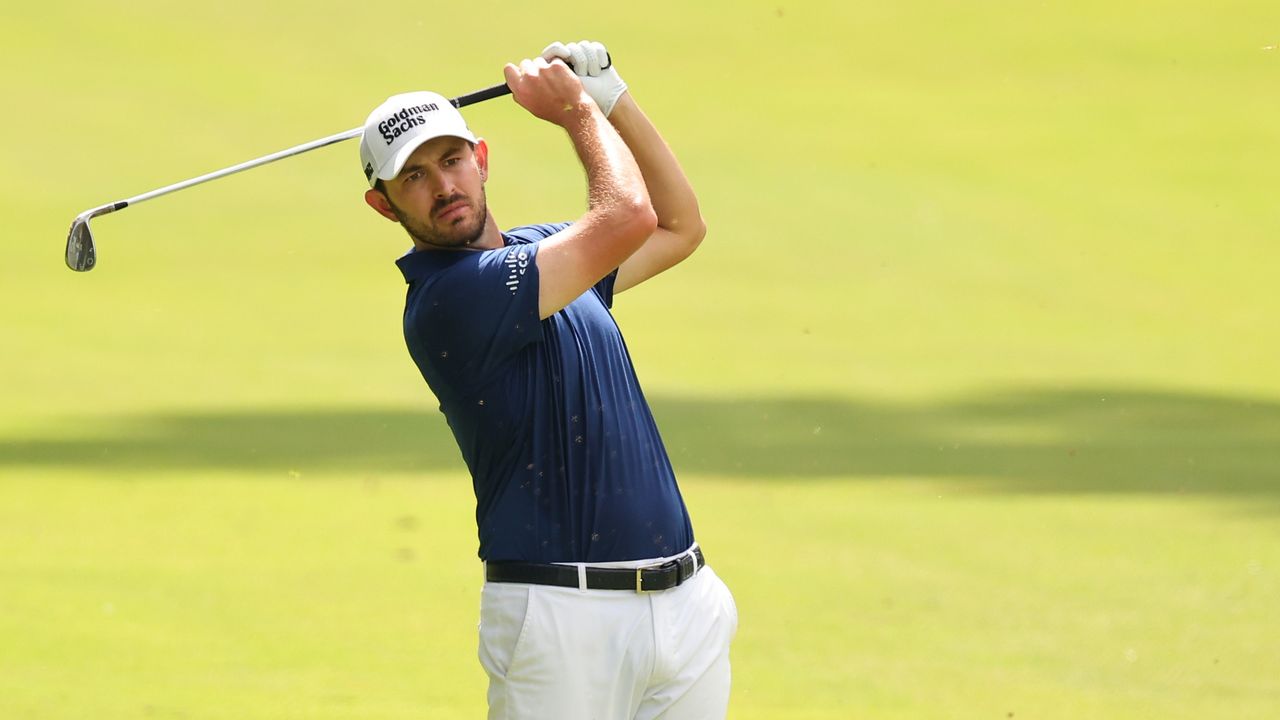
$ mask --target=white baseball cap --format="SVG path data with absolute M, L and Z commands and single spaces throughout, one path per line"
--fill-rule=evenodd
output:
M 391 180 L 397 176 L 412 153 L 422 144 L 437 137 L 454 136 L 476 144 L 477 139 L 468 128 L 460 112 L 444 97 L 434 92 L 421 91 L 393 95 L 371 112 L 366 121 L 360 146 L 361 161 L 367 181 L 374 187 L 378 179 Z

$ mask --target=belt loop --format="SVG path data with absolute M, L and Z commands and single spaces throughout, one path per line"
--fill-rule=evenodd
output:
M 577 563 L 577 565 L 579 591 L 584 593 L 588 590 L 587 582 L 586 563 Z

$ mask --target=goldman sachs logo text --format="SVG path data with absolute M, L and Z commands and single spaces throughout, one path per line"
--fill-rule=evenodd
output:
M 426 120 L 423 116 L 427 112 L 437 111 L 440 107 L 435 103 L 406 107 L 378 124 L 378 130 L 387 145 L 393 144 L 394 140 L 414 127 L 425 124 Z

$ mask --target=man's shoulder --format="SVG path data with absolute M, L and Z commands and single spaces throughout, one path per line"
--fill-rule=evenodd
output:
M 540 241 L 570 226 L 571 222 L 560 222 L 558 223 L 534 224 L 520 226 L 512 228 L 503 233 L 508 240 L 509 244 L 526 244 Z
M 420 288 L 450 270 L 469 263 L 475 263 L 483 253 L 471 250 L 424 250 L 412 249 L 395 261 L 407 282 Z

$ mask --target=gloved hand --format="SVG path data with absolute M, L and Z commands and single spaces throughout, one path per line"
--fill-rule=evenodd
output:
M 620 77 L 612 65 L 609 55 L 603 44 L 591 41 L 581 41 L 568 43 L 554 42 L 543 50 L 541 57 L 549 61 L 558 58 L 570 65 L 581 80 L 584 89 L 600 108 L 607 118 L 617 101 L 627 89 L 627 85 Z

